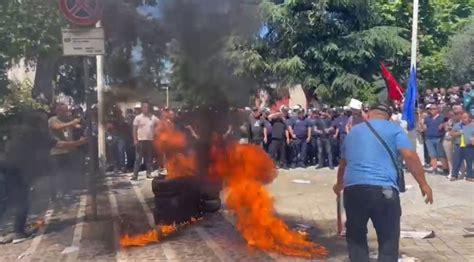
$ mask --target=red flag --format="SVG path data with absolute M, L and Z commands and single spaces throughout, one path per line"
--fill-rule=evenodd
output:
M 403 97 L 403 90 L 396 80 L 387 68 L 385 67 L 383 63 L 381 63 L 381 68 L 382 74 L 386 82 L 388 90 L 388 98 L 393 101 L 401 101 Z

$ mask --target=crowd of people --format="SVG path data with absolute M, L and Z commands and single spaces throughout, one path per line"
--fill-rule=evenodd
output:
M 259 145 L 271 156 L 277 166 L 282 169 L 303 168 L 313 166 L 318 169 L 326 167 L 334 169 L 338 164 L 344 139 L 353 126 L 365 121 L 368 107 L 354 99 L 349 106 L 334 108 L 323 106 L 319 108 L 312 107 L 306 110 L 301 106 L 286 107 L 282 106 L 278 112 L 272 112 L 267 108 L 228 109 L 217 114 L 216 122 L 222 122 L 222 135 L 229 139 L 234 139 L 240 143 L 247 143 Z M 468 179 L 472 178 L 472 141 L 473 134 L 469 133 L 471 126 L 470 97 L 474 97 L 468 84 L 461 90 L 456 88 L 449 89 L 447 94 L 444 88 L 426 92 L 426 96 L 420 99 L 420 108 L 417 132 L 425 150 L 425 164 L 428 172 L 442 173 L 453 180 L 459 176 L 459 172 L 466 173 Z M 192 113 L 199 113 L 197 109 L 181 109 L 175 110 L 152 107 L 149 103 L 138 104 L 123 115 L 118 107 L 114 107 L 111 120 L 107 124 L 108 159 L 110 168 L 120 172 L 133 171 L 135 179 L 140 168 L 147 167 L 147 177 L 151 177 L 153 168 L 163 172 L 163 158 L 151 151 L 151 144 L 153 128 L 160 120 L 172 121 L 178 129 L 186 134 L 190 142 L 199 138 L 200 129 L 202 125 Z M 402 105 L 394 105 L 391 120 L 406 130 L 406 122 L 402 120 Z M 460 141 L 463 136 L 462 151 Z M 434 103 L 425 105 L 426 101 Z M 460 131 L 464 132 L 461 137 Z
M 356 100 L 352 100 L 350 106 L 334 108 L 328 106 L 304 108 L 300 106 L 287 107 L 283 105 L 277 113 L 261 107 L 240 109 L 228 108 L 224 109 L 200 108 L 174 110 L 154 107 L 146 102 L 138 104 L 132 109 L 126 109 L 124 114 L 118 106 L 112 107 L 106 118 L 107 169 L 117 172 L 133 172 L 132 180 L 136 180 L 140 170 L 146 170 L 146 177 L 151 179 L 154 170 L 165 174 L 165 157 L 152 148 L 157 124 L 161 121 L 168 121 L 187 136 L 189 145 L 196 145 L 210 132 L 216 132 L 224 138 L 239 143 L 247 143 L 261 146 L 274 161 L 276 166 L 283 169 L 312 167 L 333 169 L 343 160 L 344 142 L 346 137 L 356 125 L 366 121 L 369 109 Z M 41 110 L 24 116 L 18 124 L 23 128 L 14 128 L 0 157 L 0 196 L 22 192 L 15 201 L 20 206 L 15 227 L 18 235 L 24 235 L 23 229 L 26 221 L 28 189 L 34 179 L 30 174 L 49 176 L 51 181 L 51 200 L 64 199 L 72 189 L 81 185 L 81 174 L 85 173 L 84 159 L 87 154 L 87 144 L 92 144 L 91 148 L 97 149 L 98 113 L 95 106 L 88 112 L 59 103 L 54 108 L 51 114 Z M 474 181 L 473 167 L 474 155 L 474 124 L 472 117 L 474 91 L 467 85 L 461 90 L 454 88 L 447 91 L 435 89 L 420 100 L 417 131 L 424 147 L 426 171 L 445 175 L 452 181 L 459 179 L 464 172 L 468 181 Z M 391 120 L 406 131 L 406 122 L 402 121 L 400 106 L 391 108 Z M 0 202 L 0 213 L 4 212 L 8 203 Z M 97 151 L 93 151 L 93 158 L 97 158 Z M 30 165 L 22 165 L 26 158 Z M 40 163 L 43 168 L 39 168 L 34 163 Z M 24 174 L 19 176 L 9 175 L 16 173 Z M 15 192 L 9 192 L 9 188 L 15 188 Z M 92 140 L 87 138 L 90 131 Z M 35 169 L 43 171 L 40 175 Z M 91 126 L 86 120 L 91 119 Z
M 364 111 L 351 109 L 347 107 L 312 109 L 305 111 L 300 105 L 292 108 L 282 107 L 278 113 L 273 113 L 267 108 L 225 110 L 217 114 L 226 120 L 219 119 L 215 122 L 221 122 L 222 135 L 228 139 L 233 139 L 237 142 L 254 144 L 262 146 L 275 161 L 278 167 L 286 169 L 300 167 L 316 166 L 316 168 L 328 167 L 332 169 L 337 165 L 340 149 L 343 140 L 353 124 L 360 122 L 363 118 Z M 161 120 L 172 121 L 178 130 L 186 134 L 191 146 L 200 136 L 202 125 L 192 114 L 199 114 L 198 109 L 188 110 L 182 110 L 160 109 L 147 103 L 143 103 L 132 109 L 126 110 L 126 114 L 122 116 L 118 107 L 115 107 L 114 117 L 107 124 L 107 148 L 109 168 L 118 172 L 134 171 L 134 179 L 143 162 L 147 168 L 147 177 L 152 177 L 150 167 L 162 170 L 163 164 L 158 154 L 150 152 L 153 128 Z
M 474 112 L 474 92 L 470 84 L 465 84 L 462 90 L 456 87 L 447 90 L 439 89 L 427 90 L 422 100 L 420 116 L 417 129 L 424 148 L 424 159 L 426 171 L 430 173 L 438 173 L 447 176 L 451 181 L 455 181 L 460 177 L 460 173 L 465 173 L 467 181 L 473 181 L 474 175 L 473 171 L 474 151 L 474 137 L 472 117 Z M 441 162 L 441 169 L 438 167 Z

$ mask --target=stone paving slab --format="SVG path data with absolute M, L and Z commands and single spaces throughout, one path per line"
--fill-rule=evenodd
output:
M 143 207 L 127 177 L 123 175 L 114 178 L 113 186 L 109 189 L 117 199 L 119 214 L 124 220 L 121 224 L 112 215 L 111 204 L 107 195 L 107 187 L 100 188 L 98 197 L 99 209 L 99 220 L 95 221 L 86 220 L 83 226 L 77 261 L 227 261 L 309 261 L 270 254 L 249 248 L 233 226 L 227 213 L 223 212 L 212 215 L 197 224 L 188 227 L 161 243 L 144 247 L 123 250 L 117 249 L 114 224 L 118 224 L 120 232 L 140 233 L 150 229 L 146 212 Z M 416 257 L 423 261 L 474 261 L 474 238 L 463 238 L 463 227 L 474 227 L 474 184 L 464 181 L 450 182 L 442 176 L 429 175 L 428 180 L 434 189 L 435 205 L 425 205 L 415 181 L 407 174 L 407 185 L 413 186 L 401 197 L 403 210 L 402 221 L 402 230 L 435 230 L 436 238 L 423 240 L 401 239 L 401 253 L 407 256 Z M 276 212 L 292 227 L 299 222 L 313 227 L 309 231 L 311 240 L 327 246 L 330 251 L 327 261 L 348 261 L 344 239 L 336 236 L 336 204 L 332 186 L 336 179 L 336 171 L 307 169 L 281 171 L 277 178 L 268 188 L 274 196 Z M 77 220 L 78 198 L 54 207 L 54 216 L 36 251 L 29 261 L 67 261 L 67 256 L 61 255 L 62 250 L 71 244 Z M 34 240 L 29 240 L 19 244 L 0 246 L 0 261 L 17 261 L 19 255 L 29 248 Z M 144 196 L 145 204 L 153 208 L 151 181 L 142 179 L 136 185 Z M 374 230 L 369 223 L 369 242 L 371 254 L 376 253 L 377 244 Z M 35 207 L 35 220 L 47 207 L 39 204 Z M 312 184 L 296 184 L 291 181 L 295 179 L 307 179 Z M 88 199 L 86 213 L 90 215 L 90 203 Z M 171 258 L 166 252 L 174 254 Z

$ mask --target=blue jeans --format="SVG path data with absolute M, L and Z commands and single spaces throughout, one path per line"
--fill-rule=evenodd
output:
M 425 143 L 427 147 L 430 158 L 440 159 L 442 158 L 446 158 L 446 155 L 444 151 L 443 144 L 443 139 L 441 138 L 427 138 Z
M 310 144 L 310 163 L 313 165 L 317 165 L 318 163 L 318 144 L 317 142 L 318 138 L 317 136 L 313 136 L 311 139 Z
M 467 175 L 465 175 L 469 178 L 474 178 L 473 167 L 474 157 L 474 146 L 470 146 L 462 148 L 458 145 L 454 145 L 453 158 L 452 176 L 457 177 L 459 176 L 459 172 L 463 162 L 465 161 L 466 163 L 466 171 Z
M 294 152 L 292 164 L 296 164 L 299 166 L 305 166 L 307 151 L 307 149 L 308 143 L 307 143 L 305 138 L 297 138 L 294 142 Z
M 124 168 L 125 166 L 125 140 L 119 137 L 117 139 L 117 163 L 118 167 L 120 170 Z
M 376 231 L 378 243 L 378 262 L 397 262 L 399 254 L 400 223 L 401 209 L 399 194 L 395 189 L 389 187 L 387 188 L 378 186 L 362 185 L 353 185 L 345 188 L 343 198 L 347 217 L 346 226 L 346 240 L 350 261 L 355 262 L 369 262 L 369 253 L 367 237 L 367 223 L 370 218 Z
M 320 167 L 324 166 L 325 161 L 324 154 L 324 152 L 327 156 L 329 168 L 334 166 L 333 157 L 333 153 L 332 146 L 330 138 L 318 138 L 317 142 L 318 154 L 318 163 Z

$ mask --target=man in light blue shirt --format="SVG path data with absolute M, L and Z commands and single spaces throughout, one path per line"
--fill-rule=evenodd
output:
M 466 164 L 466 172 L 467 174 L 466 181 L 474 182 L 474 169 L 473 165 L 474 161 L 474 123 L 471 114 L 468 112 L 464 112 L 461 116 L 461 122 L 455 124 L 451 133 L 449 134 L 453 137 L 454 141 L 453 161 L 452 174 L 450 181 L 456 181 L 459 175 L 459 171 L 464 161 Z
M 346 239 L 350 261 L 363 262 L 369 262 L 369 256 L 367 238 L 367 221 L 371 219 L 377 232 L 379 247 L 379 256 L 378 261 L 390 262 L 398 260 L 399 252 L 400 222 L 401 210 L 397 175 L 397 170 L 390 157 L 389 153 L 371 130 L 366 122 L 353 127 L 345 139 L 342 149 L 341 160 L 338 172 L 337 182 L 333 189 L 338 196 L 344 188 L 344 205 L 347 217 L 346 228 Z M 392 113 L 390 107 L 382 104 L 373 107 L 369 114 L 369 122 L 387 145 L 396 159 L 400 156 L 404 159 L 408 168 L 420 186 L 423 196 L 426 196 L 426 203 L 433 203 L 432 190 L 426 181 L 422 165 L 407 135 L 400 126 L 389 121 Z

